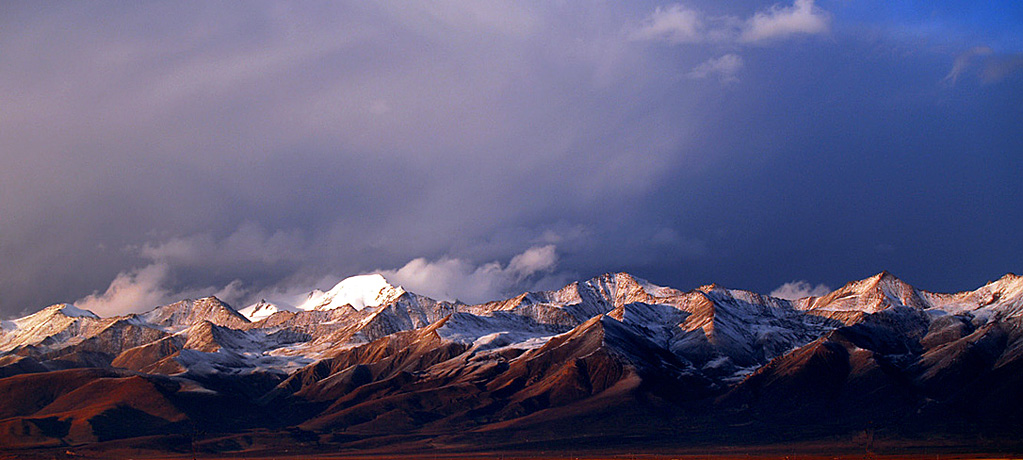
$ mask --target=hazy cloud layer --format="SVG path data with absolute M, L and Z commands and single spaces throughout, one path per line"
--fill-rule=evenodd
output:
M 1023 252 L 1012 229 L 1023 223 L 1016 172 L 1020 171 L 1021 17 L 994 4 L 944 3 L 906 9 L 883 2 L 794 1 L 696 2 L 570 4 L 542 2 L 311 3 L 9 3 L 0 10 L 0 317 L 18 316 L 52 303 L 78 299 L 110 314 L 218 291 L 231 303 L 266 296 L 284 301 L 352 275 L 382 269 L 405 274 L 439 295 L 473 299 L 619 270 L 683 289 L 711 282 L 767 292 L 786 280 L 810 278 L 833 285 L 888 269 L 927 289 L 966 289 L 1019 267 Z

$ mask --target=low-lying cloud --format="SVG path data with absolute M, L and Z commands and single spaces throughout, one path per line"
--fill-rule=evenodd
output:
M 803 280 L 789 282 L 784 284 L 771 292 L 769 296 L 790 300 L 795 300 L 812 296 L 819 297 L 827 294 L 831 292 L 830 288 L 823 284 L 813 285 L 807 281 Z
M 234 281 L 220 288 L 211 287 L 204 289 L 195 289 L 184 291 L 175 291 L 170 288 L 172 284 L 170 266 L 165 263 L 154 263 L 144 267 L 119 273 L 103 293 L 96 292 L 74 302 L 75 306 L 89 310 L 103 317 L 122 315 L 147 311 L 157 306 L 172 303 L 180 300 L 198 298 L 212 295 L 229 302 L 239 300 L 244 292 L 240 281 Z
M 554 274 L 558 259 L 554 245 L 532 247 L 515 256 L 505 265 L 497 261 L 479 264 L 457 258 L 445 257 L 431 261 L 424 258 L 416 258 L 399 269 L 378 271 L 393 284 L 401 285 L 407 290 L 439 300 L 460 300 L 469 304 L 502 298 L 524 291 L 557 287 L 567 281 L 567 276 Z

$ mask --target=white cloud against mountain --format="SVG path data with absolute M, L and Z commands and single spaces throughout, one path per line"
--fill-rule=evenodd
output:
M 803 280 L 789 282 L 784 284 L 771 292 L 770 296 L 784 299 L 793 300 L 813 296 L 822 296 L 831 292 L 830 288 L 823 284 L 813 285 L 807 281 Z

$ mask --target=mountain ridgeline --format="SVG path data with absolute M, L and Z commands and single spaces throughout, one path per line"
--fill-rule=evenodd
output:
M 154 452 L 271 453 L 286 445 L 293 452 L 435 452 L 558 449 L 624 450 L 667 449 L 694 446 L 752 445 L 839 440 L 849 445 L 969 446 L 979 449 L 1019 449 L 1023 415 L 1023 277 L 1008 275 L 972 291 L 946 295 L 919 290 L 884 271 L 820 297 L 787 300 L 710 284 L 688 291 L 657 286 L 624 273 L 608 274 L 560 288 L 477 305 L 437 301 L 390 285 L 379 274 L 347 278 L 328 292 L 314 291 L 295 309 L 264 301 L 238 311 L 214 297 L 181 301 L 139 314 L 105 318 L 67 304 L 53 305 L 27 317 L 3 322 L 0 331 L 0 446 L 24 453 L 125 446 Z

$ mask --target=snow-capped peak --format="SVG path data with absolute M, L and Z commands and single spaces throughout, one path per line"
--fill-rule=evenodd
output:
M 923 310 L 929 307 L 915 288 L 888 272 L 883 271 L 873 276 L 862 280 L 851 282 L 827 295 L 813 300 L 808 305 L 810 309 L 829 311 L 857 311 L 867 313 L 875 313 L 894 306 L 903 306 Z
M 289 309 L 278 306 L 263 299 L 256 303 L 241 309 L 237 312 L 244 316 L 252 322 L 256 322 L 266 318 L 280 311 L 289 311 Z
M 302 310 L 332 310 L 349 304 L 358 311 L 368 307 L 375 307 L 394 300 L 406 292 L 402 288 L 393 286 L 380 274 L 369 274 L 349 277 L 341 281 L 327 292 L 316 290 L 311 293 L 306 301 L 296 307 Z

